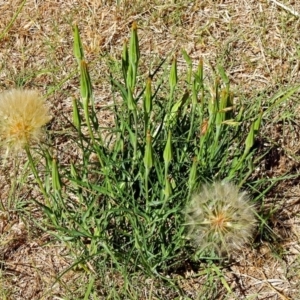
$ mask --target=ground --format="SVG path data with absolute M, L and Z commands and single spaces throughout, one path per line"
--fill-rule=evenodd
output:
M 184 68 L 184 61 L 179 54 L 182 48 L 192 57 L 196 66 L 201 57 L 204 61 L 204 68 L 209 72 L 211 66 L 223 65 L 230 79 L 237 98 L 246 101 L 257 101 L 260 96 L 263 100 L 263 109 L 268 109 L 268 100 L 279 91 L 299 83 L 300 76 L 300 17 L 300 2 L 291 0 L 273 1 L 220 0 L 194 1 L 115 1 L 31 0 L 23 1 L 0 1 L 0 91 L 17 86 L 38 89 L 46 96 L 53 118 L 51 129 L 58 136 L 63 131 L 61 118 L 70 117 L 72 97 L 79 97 L 76 62 L 73 56 L 73 44 L 72 24 L 78 24 L 81 32 L 86 58 L 89 63 L 98 106 L 102 107 L 111 101 L 106 76 L 109 72 L 106 62 L 108 55 L 111 61 L 119 59 L 124 40 L 128 38 L 128 32 L 133 21 L 137 20 L 142 54 L 147 57 L 148 64 L 143 66 L 146 73 L 159 58 L 178 53 L 178 66 Z M 260 148 L 270 147 L 270 152 L 253 176 L 270 178 L 270 184 L 275 182 L 271 180 L 285 175 L 285 180 L 278 183 L 266 196 L 260 211 L 270 212 L 267 223 L 273 231 L 266 237 L 257 236 L 255 245 L 227 264 L 224 268 L 225 280 L 229 285 L 228 289 L 221 287 L 216 299 L 300 299 L 300 231 L 299 220 L 300 188 L 297 176 L 299 165 L 299 118 L 300 106 L 297 94 L 273 111 L 264 122 Z M 77 289 L 81 281 L 81 272 L 70 271 L 55 283 L 53 279 L 73 262 L 65 246 L 58 243 L 49 243 L 50 237 L 35 225 L 34 218 L 18 213 L 30 195 L 35 193 L 34 189 L 29 191 L 18 186 L 13 194 L 10 188 L 16 175 L 16 167 L 7 162 L 0 170 L 1 181 L 0 232 L 0 294 L 3 299 L 72 299 L 63 297 L 73 288 Z M 178 282 L 187 297 L 197 300 L 206 277 L 192 270 L 179 277 Z M 155 285 L 151 280 L 141 288 L 140 299 L 173 299 L 172 295 L 160 297 L 151 292 Z M 31 207 L 31 214 L 37 219 L 41 217 L 40 213 Z M 103 115 L 103 122 L 109 125 L 110 115 Z M 21 9 L 14 22 L 10 24 L 19 8 Z M 18 173 L 25 177 L 23 169 L 19 166 Z M 62 141 L 64 150 L 71 146 Z

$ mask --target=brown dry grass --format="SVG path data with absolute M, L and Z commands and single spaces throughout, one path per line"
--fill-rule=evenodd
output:
M 120 56 L 123 41 L 127 36 L 132 21 L 138 21 L 142 53 L 148 57 L 149 64 L 143 68 L 147 71 L 158 58 L 185 48 L 196 63 L 203 56 L 206 68 L 219 62 L 224 66 L 231 79 L 236 94 L 255 102 L 255 95 L 264 94 L 266 98 L 279 88 L 299 82 L 300 19 L 281 8 L 272 1 L 227 0 L 179 1 L 175 4 L 171 1 L 121 1 L 117 6 L 116 1 L 28 0 L 14 24 L 0 41 L 0 90 L 20 85 L 29 88 L 35 88 L 47 95 L 55 118 L 50 128 L 53 132 L 59 134 L 64 123 L 60 118 L 62 111 L 67 117 L 71 110 L 70 99 L 79 94 L 78 81 L 75 74 L 76 66 L 72 51 L 72 24 L 79 23 L 87 59 L 90 63 L 97 100 L 97 105 L 102 106 L 110 102 L 110 93 L 105 78 L 109 71 L 103 60 L 107 52 L 112 61 Z M 265 207 L 276 209 L 269 221 L 277 235 L 275 241 L 262 241 L 257 249 L 247 251 L 231 266 L 224 270 L 225 276 L 236 296 L 228 296 L 223 288 L 218 299 L 300 299 L 299 286 L 300 268 L 299 200 L 300 192 L 298 180 L 283 181 L 266 200 Z M 0 298 L 5 299 L 55 299 L 60 296 L 76 300 L 75 291 L 85 279 L 79 273 L 69 272 L 52 287 L 55 277 L 73 262 L 63 245 L 48 242 L 50 238 L 45 233 L 41 233 L 30 219 L 16 210 L 15 205 L 9 210 L 0 212 Z M 257 172 L 271 178 L 286 173 L 296 173 L 299 167 L 299 104 L 295 99 L 277 112 L 264 125 L 264 131 L 272 148 L 271 156 Z M 205 280 L 203 276 L 194 277 L 192 272 L 178 280 L 186 296 L 196 300 Z M 21 1 L 16 0 L 0 1 L 0 34 L 7 27 Z M 14 180 L 14 171 L 7 167 L 0 170 L 2 191 L 1 200 L 6 207 L 9 197 L 9 186 Z M 149 292 L 154 286 L 148 282 L 144 287 L 136 287 L 141 291 L 139 299 L 173 299 L 172 295 L 151 296 Z M 13 202 L 24 201 L 35 191 L 18 190 Z M 300 2 L 289 0 L 281 0 L 286 6 L 300 12 Z M 40 218 L 40 213 L 30 208 L 36 218 Z M 185 62 L 179 58 L 179 67 Z

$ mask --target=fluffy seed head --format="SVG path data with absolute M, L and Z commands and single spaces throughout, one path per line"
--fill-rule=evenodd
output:
M 189 229 L 188 236 L 193 242 L 196 247 L 201 250 L 212 251 L 220 255 L 240 249 L 242 245 L 248 242 L 251 237 L 256 224 L 254 209 L 249 203 L 249 200 L 245 192 L 240 192 L 237 186 L 227 183 L 216 182 L 210 185 L 204 185 L 192 198 L 186 209 L 186 224 Z
M 17 151 L 27 146 L 39 141 L 42 135 L 42 128 L 46 123 L 50 121 L 49 111 L 39 93 L 33 90 L 28 90 L 14 89 L 0 93 L 0 138 L 1 144 L 7 148 L 7 150 L 12 150 Z

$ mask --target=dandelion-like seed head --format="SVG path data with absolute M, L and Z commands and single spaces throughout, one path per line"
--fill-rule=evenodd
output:
M 37 91 L 29 90 L 14 89 L 0 93 L 0 138 L 1 144 L 9 150 L 17 151 L 33 144 L 39 141 L 42 136 L 42 127 L 50 121 L 51 117 L 49 116 L 49 112 L 44 100 L 41 97 Z
M 202 250 L 212 251 L 220 255 L 240 249 L 246 243 L 250 240 L 256 225 L 255 215 L 253 206 L 249 204 L 249 199 L 246 192 L 240 192 L 237 186 L 230 183 L 216 182 L 210 185 L 204 185 L 192 198 L 186 209 L 186 224 L 188 228 L 188 236 L 193 242 L 196 247 Z

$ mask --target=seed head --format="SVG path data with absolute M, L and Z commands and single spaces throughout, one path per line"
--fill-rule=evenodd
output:
M 237 186 L 227 183 L 216 182 L 210 185 L 204 185 L 192 198 L 186 209 L 186 225 L 189 227 L 188 236 L 193 242 L 195 246 L 201 250 L 210 251 L 222 255 L 240 249 L 243 244 L 249 242 L 256 224 L 254 209 L 250 204 L 246 192 L 240 192 Z
M 48 110 L 43 99 L 41 97 L 38 92 L 31 90 L 14 89 L 0 93 L 0 140 L 2 145 L 6 147 L 8 151 L 10 150 L 17 151 L 24 148 L 25 146 L 29 146 L 39 141 L 42 136 L 42 128 L 51 118 Z

